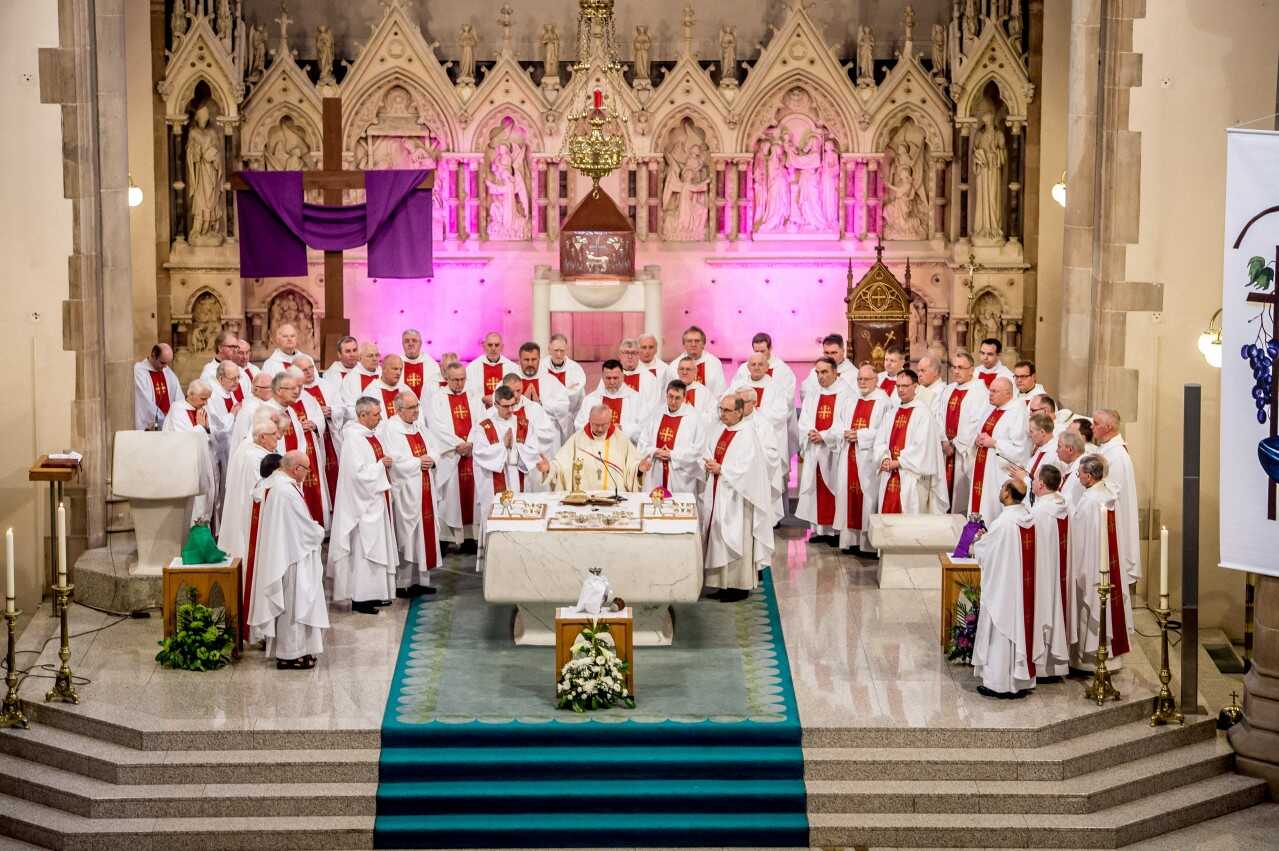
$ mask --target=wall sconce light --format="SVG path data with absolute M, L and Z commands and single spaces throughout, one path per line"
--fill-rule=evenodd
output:
M 131 209 L 139 206 L 143 203 L 144 195 L 142 189 L 136 185 L 130 174 L 127 196 L 128 205 Z
M 1222 343 L 1221 320 L 1222 310 L 1218 309 L 1211 318 L 1206 330 L 1199 335 L 1197 342 L 1198 349 L 1210 366 L 1220 369 L 1222 364 Z
M 1051 196 L 1063 209 L 1066 205 L 1067 195 L 1066 173 L 1064 170 L 1060 180 L 1052 186 L 1050 192 Z

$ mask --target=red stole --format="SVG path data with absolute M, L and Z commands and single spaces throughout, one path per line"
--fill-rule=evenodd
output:
M 693 388 L 687 388 L 685 395 L 685 399 L 687 403 L 691 406 L 695 406 L 695 396 L 696 390 Z
M 531 387 L 533 394 L 531 397 L 534 401 L 540 401 L 540 378 L 522 378 L 522 394 L 529 396 Z
M 169 395 L 169 389 L 164 371 L 148 370 L 152 385 L 155 405 L 163 414 L 167 415 L 171 402 Z
M 505 372 L 505 367 L 501 362 L 493 364 L 485 360 L 482 365 L 482 370 L 484 391 L 484 395 L 491 395 L 495 389 L 501 382 Z
M 1029 476 L 1032 481 L 1039 465 L 1043 458 L 1045 453 L 1041 450 L 1037 450 L 1033 461 L 1029 471 Z
M 684 417 L 668 414 L 663 414 L 657 434 L 656 448 L 660 449 L 673 450 L 677 434 Z M 669 490 L 669 477 L 670 461 L 663 462 L 662 486 Z
M 601 395 L 601 403 L 605 405 L 612 411 L 612 424 L 619 427 L 622 414 L 622 410 L 624 398 L 614 398 Z
M 756 397 L 756 407 L 762 406 L 762 401 L 765 389 L 766 388 L 760 387 L 753 387 Z
M 231 413 L 236 403 L 235 399 L 231 395 L 224 398 L 227 413 Z
M 472 456 L 459 457 L 458 467 L 460 508 L 463 525 L 471 525 L 474 521 L 474 501 L 475 497 L 473 463 Z M 456 437 L 463 441 L 467 440 L 472 429 L 471 410 L 465 393 L 449 394 L 450 413 Z
M 237 382 L 231 393 L 236 403 L 242 403 L 244 400 L 244 396 L 242 387 L 238 379 Z
M 548 372 L 559 381 L 561 385 L 566 387 L 566 372 L 561 371 L 557 372 L 548 368 Z
M 894 419 L 888 447 L 891 460 L 897 461 L 905 446 L 910 418 L 916 407 L 898 409 Z M 880 513 L 902 513 L 900 469 L 895 469 L 890 472 Z
M 995 370 L 990 372 L 978 373 L 978 377 L 981 379 L 988 389 L 998 374 Z
M 624 383 L 637 393 L 640 391 L 640 374 L 637 372 L 632 374 L 623 374 Z
M 816 477 L 817 505 L 817 524 L 821 526 L 832 526 L 835 518 L 835 496 L 833 492 L 824 481 L 820 469 L 815 467 Z M 817 431 L 825 431 L 833 426 L 837 394 L 821 394 L 818 400 L 814 426 Z
M 720 436 L 713 451 L 713 460 L 718 464 L 722 464 L 731 443 L 738 432 L 725 429 Z M 716 473 L 713 477 L 713 497 L 711 514 L 713 520 L 714 500 L 717 495 L 717 491 L 720 474 Z
M 494 445 L 499 445 L 501 441 L 492 419 L 486 419 L 479 424 L 489 442 Z M 508 490 L 504 466 L 503 470 L 492 473 L 493 489 L 495 495 Z M 516 419 L 515 442 L 520 443 L 526 442 L 528 421 Z M 523 491 L 525 483 L 525 472 L 519 471 L 519 491 Z
M 395 405 L 395 401 L 400 391 L 397 387 L 388 389 L 383 385 L 378 387 L 386 410 L 386 415 L 387 419 L 395 416 L 396 410 Z
M 193 427 L 197 425 L 198 412 L 193 408 L 188 408 L 186 412 L 190 421 L 190 423 Z
M 1072 615 L 1067 602 L 1068 547 L 1069 517 L 1057 518 L 1057 526 L 1059 537 L 1059 553 L 1060 601 L 1063 614 L 1063 622 L 1067 635 L 1070 636 L 1070 619 Z
M 1123 588 L 1126 581 L 1120 562 L 1115 509 L 1106 509 L 1106 517 L 1109 561 L 1108 570 L 1111 589 L 1108 606 L 1110 617 L 1110 656 L 1114 657 L 1128 653 L 1130 649 L 1123 598 Z
M 774 374 L 774 370 L 772 367 L 768 367 L 767 373 L 771 378 Z
M 864 493 L 860 481 L 855 448 L 850 446 L 847 453 L 847 526 L 852 530 L 862 531 L 862 521 Z M 869 428 L 871 415 L 875 404 L 875 399 L 858 399 L 850 426 L 853 431 Z
M 984 487 L 984 472 L 989 451 L 989 447 L 979 447 L 975 457 L 969 512 L 979 513 L 981 509 L 982 492 Z M 990 436 L 993 432 L 1005 411 L 997 408 L 990 413 L 982 427 L 981 433 Z
M 378 438 L 371 434 L 366 437 L 374 454 L 375 460 L 380 463 L 385 456 L 384 451 Z M 391 511 L 390 493 L 389 488 L 384 494 L 388 512 Z
M 422 479 L 422 493 L 421 518 L 428 570 L 438 567 L 436 533 L 433 500 L 433 487 L 430 469 L 423 469 L 421 473 Z M 419 433 L 405 433 L 407 443 L 414 457 L 420 458 L 428 454 L 425 439 Z
M 379 376 L 375 375 L 368 375 L 360 372 L 360 382 L 362 391 L 376 378 Z
M 240 613 L 240 629 L 242 641 L 249 641 L 249 618 L 259 529 L 260 511 L 270 493 L 269 489 L 264 492 L 262 503 L 254 501 L 252 505 L 248 544 L 245 559 L 244 587 L 242 593 Z
M 331 428 L 326 428 L 324 434 L 324 442 L 326 453 L 325 472 L 331 500 L 335 498 L 339 467 L 338 453 L 332 438 Z M 319 384 L 304 388 L 316 401 L 322 407 L 327 407 L 327 402 Z
M 945 435 L 948 441 L 953 441 L 957 435 L 962 411 L 963 400 L 968 392 L 968 388 L 958 389 L 953 391 L 948 399 L 945 418 Z M 953 453 L 946 458 L 947 493 L 953 497 L 954 493 L 955 453 Z
M 889 376 L 886 375 L 884 379 L 879 385 L 880 389 L 884 391 L 885 394 L 891 397 L 896 388 L 896 381 L 895 377 Z
M 1036 669 L 1033 661 L 1034 607 L 1036 589 L 1035 548 L 1035 529 L 1033 525 L 1028 528 L 1019 527 L 1021 550 L 1022 596 L 1022 609 L 1028 673 L 1030 679 L 1036 679 Z
M 323 497 L 319 475 L 320 468 L 318 458 L 318 452 L 315 439 L 315 432 L 304 431 L 306 446 L 306 452 L 311 468 L 303 485 L 303 494 L 307 505 L 313 519 L 318 523 L 323 524 Z M 300 422 L 304 425 L 309 422 L 304 405 L 299 399 L 290 406 Z M 294 441 L 296 445 L 297 440 L 295 435 Z
M 696 366 L 697 376 L 698 382 L 704 385 L 706 384 L 705 364 L 699 360 Z
M 420 400 L 421 396 L 421 389 L 424 383 L 424 363 L 413 363 L 406 360 L 403 364 L 403 381 Z

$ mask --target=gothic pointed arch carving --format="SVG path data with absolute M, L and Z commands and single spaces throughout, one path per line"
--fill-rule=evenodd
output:
M 974 121 L 981 109 L 984 91 L 989 83 L 994 82 L 1008 111 L 1008 120 L 1013 123 L 1025 123 L 1029 112 L 1029 103 L 1035 92 L 1021 58 L 999 26 L 987 25 L 983 30 L 976 44 L 960 66 L 952 85 L 954 93 L 956 122 L 962 123 Z
M 205 82 L 218 107 L 219 117 L 225 121 L 238 121 L 240 104 L 244 96 L 243 81 L 237 80 L 235 70 L 227 53 L 203 16 L 196 16 L 167 63 L 164 77 L 157 86 L 157 91 L 164 100 L 166 120 L 183 122 L 198 83 Z

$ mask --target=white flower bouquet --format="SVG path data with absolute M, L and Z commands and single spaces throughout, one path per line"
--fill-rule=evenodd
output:
M 619 705 L 628 708 L 635 708 L 634 698 L 628 693 L 625 676 L 628 665 L 617 656 L 614 641 L 606 623 L 595 621 L 578 635 L 571 649 L 572 657 L 562 668 L 557 686 L 557 708 L 580 712 L 603 709 Z

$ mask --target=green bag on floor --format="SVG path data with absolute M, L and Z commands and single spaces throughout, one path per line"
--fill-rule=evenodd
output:
M 183 565 L 212 564 L 225 562 L 227 558 L 226 554 L 218 548 L 207 524 L 196 524 L 191 529 L 181 554 Z

